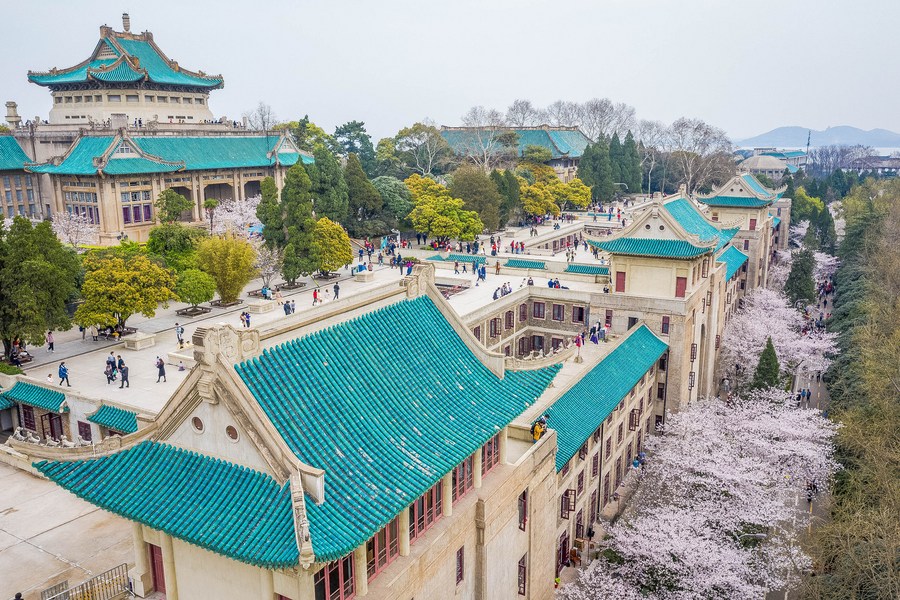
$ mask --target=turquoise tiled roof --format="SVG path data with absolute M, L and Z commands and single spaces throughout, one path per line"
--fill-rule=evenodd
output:
M 93 60 L 74 67 L 59 70 L 55 73 L 48 72 L 40 73 L 29 72 L 28 80 L 39 85 L 49 86 L 61 84 L 86 82 L 93 79 L 108 82 L 133 82 L 145 79 L 157 84 L 186 86 L 210 89 L 221 87 L 224 81 L 219 77 L 212 77 L 186 71 L 162 56 L 156 46 L 148 39 L 129 39 L 113 33 L 101 41 L 107 48 L 116 54 L 117 58 Z M 137 68 L 122 59 L 122 55 L 127 55 Z M 116 65 L 110 70 L 110 65 Z
M 3 395 L 0 395 L 0 410 L 8 409 L 13 407 L 17 404 L 12 400 L 7 398 Z
M 734 228 L 721 230 L 716 247 L 715 246 L 714 252 L 717 252 L 733 239 L 736 234 L 741 230 L 738 226 Z
M 595 275 L 609 275 L 609 267 L 605 266 L 574 264 L 569 264 L 565 270 L 565 272 L 580 274 Z
M 0 396 L 11 401 L 54 412 L 60 412 L 62 406 L 63 412 L 68 412 L 68 406 L 63 406 L 65 397 L 63 393 L 30 383 L 17 381 L 14 386 Z
M 546 269 L 546 263 L 543 261 L 539 261 L 520 259 L 510 259 L 503 265 L 506 267 L 524 269 Z
M 86 418 L 90 421 L 113 430 L 127 434 L 132 433 L 138 430 L 137 420 L 135 412 L 104 404 L 92 415 Z
M 746 173 L 740 176 L 743 181 L 754 193 L 763 198 L 769 198 L 774 200 L 776 197 L 776 193 L 763 186 L 752 174 Z
M 578 450 L 667 349 L 667 344 L 655 336 L 644 324 L 635 330 L 606 357 L 594 367 L 556 401 L 548 411 L 550 427 L 557 431 L 557 444 L 556 467 L 558 472 L 573 457 Z
M 761 200 L 755 197 L 721 196 L 706 198 L 697 198 L 700 202 L 710 206 L 725 207 L 754 208 L 764 207 L 770 205 L 773 200 Z
M 611 254 L 617 254 L 643 256 L 650 256 L 664 258 L 689 259 L 697 257 L 712 251 L 711 247 L 707 248 L 695 246 L 687 241 L 679 240 L 641 239 L 635 238 L 620 238 L 607 241 L 597 242 L 589 239 L 589 243 Z
M 213 552 L 247 563 L 267 568 L 296 567 L 299 557 L 296 541 L 289 483 L 280 485 L 270 476 L 239 465 L 153 441 L 145 441 L 129 449 L 100 458 L 75 461 L 42 461 L 34 464 L 38 471 L 69 491 L 95 505 Z
M 730 245 L 726 250 L 719 255 L 716 260 L 718 262 L 722 262 L 726 264 L 726 281 L 730 280 L 734 274 L 738 272 L 742 265 L 748 260 L 748 256 L 744 254 L 736 248 Z
M 778 217 L 773 217 L 773 228 L 777 228 L 779 225 L 781 221 L 782 220 Z
M 14 137 L 10 135 L 0 135 L 0 171 L 9 170 L 23 170 L 25 163 L 30 162 L 30 160 L 16 141 Z
M 518 135 L 518 155 L 522 156 L 526 147 L 530 145 L 539 146 L 550 150 L 552 159 L 569 158 L 577 158 L 581 156 L 586 148 L 591 142 L 580 130 L 572 130 L 560 128 L 516 129 L 509 129 Z M 467 147 L 478 146 L 476 135 L 473 131 L 465 129 L 443 129 L 441 134 L 455 152 L 462 154 L 466 152 Z
M 450 253 L 445 259 L 440 255 L 431 256 L 426 260 L 448 262 L 457 262 L 471 264 L 474 260 L 480 264 L 485 262 L 485 256 L 466 254 Z
M 708 221 L 687 199 L 681 197 L 664 203 L 663 206 L 670 214 L 688 233 L 699 236 L 701 241 L 709 241 L 715 239 L 719 234 L 719 229 Z
M 238 168 L 266 167 L 275 165 L 275 155 L 268 155 L 279 141 L 279 136 L 230 136 L 202 137 L 168 136 L 131 138 L 131 142 L 149 157 L 110 158 L 103 170 L 105 173 L 113 175 L 146 173 Z M 93 158 L 103 156 L 115 139 L 111 137 L 81 137 L 60 165 L 45 164 L 28 167 L 29 171 L 55 174 L 78 175 L 96 175 L 97 169 Z M 302 158 L 304 164 L 312 163 L 313 158 L 294 152 L 277 152 L 278 161 L 290 166 Z
M 324 504 L 307 503 L 313 548 L 317 561 L 328 561 L 346 555 L 370 537 L 534 402 L 558 372 L 559 365 L 532 371 L 507 371 L 501 380 L 481 363 L 427 296 L 392 305 L 264 351 L 261 356 L 236 365 L 238 373 L 293 452 L 303 462 L 325 470 L 326 493 Z

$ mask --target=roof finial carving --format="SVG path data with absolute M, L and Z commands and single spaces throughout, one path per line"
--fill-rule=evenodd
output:
M 126 12 L 122 14 L 123 30 L 124 32 L 129 33 L 130 31 L 130 18 L 129 14 Z

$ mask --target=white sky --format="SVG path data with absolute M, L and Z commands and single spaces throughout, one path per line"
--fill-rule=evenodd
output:
M 423 117 L 454 126 L 469 107 L 477 104 L 504 109 L 516 98 L 528 98 L 541 107 L 557 99 L 580 101 L 599 96 L 635 105 L 639 117 L 669 122 L 681 116 L 699 117 L 725 129 L 734 138 L 748 137 L 787 124 L 819 129 L 839 125 L 900 130 L 900 112 L 896 107 L 900 61 L 900 0 L 510 0 L 311 0 L 243 2 L 192 0 L 142 2 L 110 0 L 12 2 L 5 6 L 0 65 L 1 101 L 17 100 L 22 118 L 45 117 L 50 108 L 49 91 L 26 81 L 26 71 L 70 67 L 86 58 L 97 42 L 101 23 L 120 31 L 122 11 L 130 12 L 133 31 L 151 30 L 162 50 L 186 68 L 225 76 L 225 88 L 212 92 L 210 105 L 215 115 L 236 118 L 263 99 L 283 121 L 306 115 L 328 131 L 350 119 L 364 120 L 375 141 Z

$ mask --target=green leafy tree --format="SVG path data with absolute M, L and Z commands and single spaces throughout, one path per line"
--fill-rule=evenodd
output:
M 819 247 L 822 251 L 833 255 L 836 249 L 837 239 L 833 217 L 827 205 L 818 214 L 815 223 L 815 230 L 818 237 Z
M 158 218 L 161 223 L 171 223 L 180 220 L 182 213 L 192 210 L 193 203 L 183 196 L 171 189 L 166 189 L 160 193 L 155 203 Z
M 328 134 L 320 127 L 309 120 L 308 114 L 298 121 L 292 121 L 276 125 L 273 129 L 278 130 L 288 129 L 291 132 L 299 150 L 312 153 L 317 145 L 323 144 L 327 147 L 335 147 L 335 141 L 333 137 Z
M 356 154 L 350 153 L 347 158 L 344 173 L 347 184 L 349 199 L 349 216 L 347 222 L 348 229 L 355 235 L 364 235 L 373 233 L 372 228 L 372 221 L 379 217 L 383 206 L 383 201 L 377 189 L 368 178 Z
M 638 146 L 631 131 L 628 131 L 623 146 L 623 181 L 628 187 L 629 193 L 639 193 L 642 188 L 642 173 L 641 158 Z
M 208 218 L 209 222 L 209 228 L 211 234 L 214 227 L 214 221 L 215 211 L 219 204 L 218 200 L 213 198 L 209 198 L 204 201 L 204 208 Z
M 200 269 L 212 277 L 214 281 L 222 303 L 227 304 L 235 302 L 243 289 L 253 278 L 257 274 L 254 265 L 256 257 L 255 250 L 249 242 L 243 239 L 228 234 L 224 236 L 211 237 L 202 241 L 197 248 L 197 259 Z
M 313 233 L 312 254 L 318 270 L 326 274 L 352 262 L 353 258 L 350 239 L 347 233 L 340 224 L 332 221 L 325 216 L 317 221 Z
M 396 142 L 394 138 L 383 138 L 376 144 L 375 155 L 375 161 L 376 163 L 374 176 L 391 176 L 395 177 L 405 172 L 406 168 L 402 162 L 396 147 Z
M 335 151 L 342 156 L 348 157 L 352 154 L 356 154 L 363 169 L 367 175 L 373 174 L 376 166 L 375 151 L 371 139 L 366 131 L 364 122 L 354 120 L 337 127 L 334 136 L 336 146 Z
M 795 224 L 805 220 L 812 222 L 819 212 L 824 209 L 824 204 L 820 198 L 809 195 L 804 187 L 798 187 L 794 193 L 791 210 L 791 223 Z
M 151 319 L 161 303 L 165 309 L 169 300 L 176 299 L 176 278 L 174 273 L 143 254 L 126 255 L 113 253 L 91 252 L 84 257 L 83 264 L 86 271 L 81 291 L 84 301 L 75 312 L 75 322 L 84 327 L 124 325 L 132 315 L 139 313 Z
M 765 347 L 760 356 L 751 385 L 751 389 L 756 389 L 775 388 L 779 386 L 780 374 L 780 369 L 777 356 L 771 337 L 768 337 Z
M 394 177 L 388 176 L 380 176 L 371 181 L 383 199 L 385 212 L 391 216 L 394 223 L 398 224 L 406 219 L 413 207 L 410 191 L 402 181 Z
M 501 196 L 501 200 L 499 212 L 499 221 L 501 226 L 505 226 L 513 219 L 519 216 L 522 208 L 520 198 L 520 189 L 518 180 L 513 172 L 509 170 L 500 171 L 495 169 L 491 173 L 490 177 Z
M 795 252 L 790 272 L 784 286 L 784 292 L 793 305 L 802 300 L 806 305 L 814 302 L 816 297 L 813 276 L 815 264 L 815 259 L 812 251 L 807 249 Z
M 315 261 L 311 258 L 312 235 L 315 224 L 311 191 L 311 182 L 304 168 L 299 163 L 287 170 L 281 197 L 282 220 L 284 228 L 284 254 L 282 266 L 282 273 L 289 284 L 294 285 L 299 276 L 311 274 L 316 270 Z
M 323 145 L 317 145 L 314 152 L 315 163 L 305 165 L 311 184 L 311 191 L 315 212 L 318 217 L 327 217 L 334 221 L 345 222 L 348 215 L 348 189 L 341 166 L 335 156 Z
M 216 289 L 216 284 L 215 279 L 205 272 L 198 269 L 193 268 L 183 271 L 178 275 L 176 287 L 175 291 L 180 301 L 185 302 L 195 307 L 202 303 L 211 301 L 214 296 Z
M 45 331 L 70 329 L 71 324 L 64 304 L 76 293 L 79 270 L 78 258 L 72 249 L 65 247 L 53 233 L 50 223 L 46 221 L 33 226 L 27 218 L 16 216 L 8 232 L 0 220 L 0 336 L 3 340 L 5 356 L 9 356 L 13 340 L 18 336 L 28 343 L 37 344 L 43 343 Z
M 263 225 L 263 238 L 269 247 L 283 247 L 287 244 L 283 210 L 279 202 L 279 195 L 276 183 L 272 177 L 265 177 L 261 183 L 261 200 L 256 212 L 258 218 Z
M 206 230 L 193 227 L 188 227 L 180 223 L 175 222 L 155 226 L 150 230 L 147 245 L 148 252 L 161 257 L 165 260 L 168 267 L 178 272 L 197 267 L 195 252 L 197 244 L 208 236 Z
M 411 126 L 401 129 L 394 138 L 394 144 L 399 158 L 407 169 L 424 176 L 428 176 L 443 172 L 444 168 L 452 162 L 454 153 L 435 125 L 418 122 Z
M 552 154 L 549 149 L 538 145 L 526 145 L 522 153 L 522 160 L 527 162 L 540 163 L 548 163 L 552 158 Z
M 625 157 L 623 148 L 617 133 L 614 133 L 609 143 L 609 156 L 611 168 L 611 175 L 614 184 L 623 183 L 625 178 L 624 167 Z
M 591 188 L 593 201 L 607 201 L 611 199 L 615 189 L 608 146 L 604 139 L 600 139 L 596 143 L 587 145 L 580 160 L 577 172 L 578 178 Z
M 406 180 L 406 184 L 411 193 L 414 203 L 414 207 L 410 214 L 409 219 L 416 231 L 425 233 L 441 242 L 451 239 L 470 240 L 483 231 L 484 227 L 476 212 L 464 210 L 464 200 L 452 197 L 448 189 L 433 180 L 414 174 Z
M 524 210 L 526 214 L 534 216 L 543 216 L 549 214 L 556 216 L 560 215 L 560 208 L 556 203 L 553 194 L 548 186 L 540 183 L 528 184 L 523 178 L 520 188 L 520 195 Z
M 449 188 L 450 196 L 464 200 L 464 209 L 476 211 L 485 228 L 490 231 L 498 231 L 500 224 L 500 218 L 499 214 L 502 198 L 493 180 L 483 170 L 472 165 L 463 165 L 453 173 Z

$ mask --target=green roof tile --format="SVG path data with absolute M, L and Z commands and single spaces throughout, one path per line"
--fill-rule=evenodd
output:
M 672 216 L 688 233 L 699 236 L 700 240 L 705 242 L 716 238 L 719 234 L 719 229 L 706 220 L 706 219 L 686 198 L 679 198 L 666 202 L 663 206 Z
M 54 412 L 68 412 L 68 406 L 64 406 L 65 397 L 63 393 L 30 383 L 19 381 L 11 388 L 0 396 L 7 400 Z
M 446 259 L 439 255 L 431 256 L 426 260 L 448 262 L 457 262 L 470 264 L 474 261 L 480 264 L 485 263 L 485 257 L 476 255 L 467 254 L 449 253 Z
M 644 324 L 643 325 L 635 330 L 608 355 L 556 401 L 547 412 L 550 416 L 549 426 L 557 432 L 557 444 L 556 467 L 558 472 L 573 456 L 667 349 L 667 344 L 655 336 Z
M 595 275 L 609 275 L 609 267 L 605 266 L 574 264 L 569 264 L 565 270 L 565 272 L 580 274 Z
M 771 204 L 773 200 L 763 200 L 753 197 L 723 196 L 716 196 L 709 198 L 698 198 L 698 201 L 709 206 L 724 207 L 753 208 L 758 208 L 767 206 Z
M 91 78 L 106 82 L 136 82 L 145 79 L 145 74 L 132 68 L 130 64 L 125 60 L 120 59 L 119 64 L 113 63 L 102 68 L 92 69 L 88 69 L 87 75 Z
M 0 410 L 8 409 L 16 406 L 16 403 L 12 400 L 5 397 L 5 395 L 0 394 Z
M 716 260 L 718 262 L 722 262 L 726 264 L 726 281 L 730 280 L 738 271 L 744 263 L 748 261 L 748 256 L 744 254 L 733 246 L 729 246 L 726 250 L 719 255 Z
M 25 163 L 31 162 L 29 158 L 21 148 L 12 135 L 0 135 L 0 171 L 9 170 L 23 170 Z
M 129 449 L 96 459 L 73 461 L 42 461 L 34 464 L 38 471 L 74 494 L 106 510 L 162 531 L 187 542 L 239 561 L 267 568 L 296 567 L 299 557 L 296 540 L 289 484 L 280 485 L 270 476 L 239 465 L 185 450 L 163 443 L 145 441 Z
M 586 148 L 591 142 L 580 130 L 558 129 L 550 128 L 546 129 L 540 128 L 538 129 L 510 129 L 518 135 L 518 155 L 522 156 L 526 147 L 530 145 L 539 146 L 550 150 L 552 159 L 569 158 L 577 158 L 581 156 Z M 467 148 L 477 143 L 476 135 L 473 131 L 465 129 L 443 129 L 441 134 L 455 152 L 464 153 Z
M 520 259 L 510 259 L 503 265 L 506 267 L 524 269 L 536 269 L 541 270 L 546 269 L 546 264 L 544 261 L 540 261 Z
M 138 431 L 137 421 L 135 412 L 104 404 L 93 414 L 87 417 L 87 420 L 115 431 L 127 434 Z
M 620 238 L 612 240 L 596 242 L 589 239 L 589 243 L 611 254 L 646 256 L 665 258 L 688 259 L 697 257 L 712 251 L 714 249 L 695 246 L 687 241 L 676 240 L 643 239 L 633 238 Z
M 766 198 L 774 200 L 778 195 L 773 191 L 764 186 L 751 174 L 747 173 L 740 175 L 743 181 L 754 193 L 763 198 Z
M 392 305 L 264 351 L 261 356 L 236 365 L 238 373 L 293 452 L 304 462 L 325 470 L 326 494 L 323 504 L 306 503 L 316 560 L 327 561 L 346 555 L 370 537 L 534 402 L 558 372 L 559 365 L 532 371 L 508 371 L 501 380 L 479 361 L 428 297 L 421 297 Z
M 779 217 L 773 217 L 773 228 L 777 228 L 780 224 L 781 220 Z

